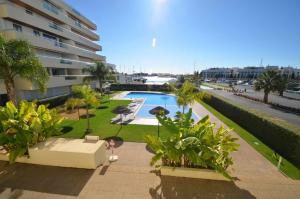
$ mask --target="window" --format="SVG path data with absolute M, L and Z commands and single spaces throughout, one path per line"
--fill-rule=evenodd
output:
M 65 69 L 59 68 L 52 68 L 52 75 L 54 76 L 65 75 Z
M 47 39 L 57 41 L 56 37 L 45 33 L 43 33 L 43 37 Z
M 59 13 L 59 8 L 57 8 L 54 4 L 53 5 L 50 1 L 46 0 L 43 2 L 43 7 L 48 10 L 58 15 Z
M 33 30 L 34 35 L 39 37 L 40 36 L 40 32 L 37 30 Z
M 25 12 L 30 15 L 33 15 L 33 12 L 30 10 L 26 9 Z
M 50 27 L 57 30 L 62 31 L 63 31 L 63 29 L 55 23 L 49 23 L 49 27 Z
M 13 28 L 18 32 L 22 32 L 22 26 L 21 26 L 17 24 L 13 24 Z

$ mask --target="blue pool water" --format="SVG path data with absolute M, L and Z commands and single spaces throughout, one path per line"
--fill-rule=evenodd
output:
M 176 97 L 171 95 L 160 93 L 137 92 L 131 92 L 124 96 L 124 98 L 136 99 L 137 98 L 142 98 L 146 99 L 144 104 L 143 105 L 140 109 L 136 116 L 138 117 L 145 118 L 156 118 L 148 112 L 152 109 L 158 106 L 161 106 L 165 108 L 171 112 L 166 116 L 173 118 L 177 114 L 175 113 L 179 111 L 181 112 L 182 111 L 182 107 L 177 106 L 176 99 Z M 193 113 L 192 117 L 196 120 L 199 118 Z M 188 107 L 186 107 L 184 111 L 188 111 Z

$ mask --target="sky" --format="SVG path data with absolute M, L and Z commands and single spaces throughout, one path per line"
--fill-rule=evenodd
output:
M 300 0 L 64 0 L 85 16 L 93 21 L 98 27 L 97 32 L 100 36 L 99 44 L 104 48 L 100 54 L 107 56 L 107 62 L 115 64 L 120 72 L 143 72 L 190 73 L 194 71 L 212 67 L 234 67 L 259 66 L 262 60 L 263 65 L 294 66 L 300 68 Z

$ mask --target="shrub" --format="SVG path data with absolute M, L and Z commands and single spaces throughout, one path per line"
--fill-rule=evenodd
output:
M 10 100 L 5 107 L 0 107 L 0 143 L 9 153 L 9 159 L 11 163 L 14 162 L 17 157 L 22 156 L 28 153 L 28 148 L 42 141 L 51 136 L 60 134 L 60 125 L 63 119 L 57 113 L 55 109 L 51 110 L 47 109 L 45 105 L 36 106 L 36 103 L 23 101 L 19 104 L 19 107 L 15 107 L 15 106 Z
M 244 109 L 234 105 L 220 98 L 210 94 L 205 93 L 202 98 L 203 101 L 208 104 L 227 117 L 228 117 L 251 133 L 258 138 L 276 152 L 278 153 L 291 162 L 300 169 L 300 137 L 299 132 L 295 132 L 291 130 L 278 125 L 271 121 L 267 119 L 261 117 Z
M 151 164 L 154 165 L 158 160 L 162 160 L 162 164 L 165 166 L 180 167 L 213 169 L 221 173 L 226 177 L 230 178 L 226 170 L 229 166 L 233 164 L 232 158 L 230 157 L 230 153 L 237 150 L 239 145 L 235 143 L 236 139 L 231 136 L 228 129 L 221 127 L 215 131 L 214 129 L 215 125 L 211 124 L 208 116 L 205 117 L 196 124 L 194 125 L 193 119 L 191 119 L 192 113 L 192 109 L 190 109 L 188 113 L 184 114 L 178 112 L 175 120 L 173 120 L 164 116 L 157 116 L 157 118 L 160 122 L 172 135 L 165 140 L 149 135 L 145 138 L 148 145 L 155 153 L 155 155 L 152 159 Z

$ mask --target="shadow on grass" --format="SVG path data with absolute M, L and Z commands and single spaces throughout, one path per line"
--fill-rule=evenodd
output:
M 82 169 L 66 168 L 60 167 L 46 166 L 27 164 L 23 164 L 17 163 L 10 165 L 4 164 L 6 163 L 0 161 L 0 193 L 7 189 L 11 189 L 10 198 L 17 196 L 21 196 L 24 189 L 25 190 L 46 193 L 52 194 L 56 194 L 72 196 L 78 196 L 92 175 L 95 170 Z
M 96 108 L 100 110 L 102 109 L 106 109 L 110 107 L 108 106 L 100 106 Z
M 85 114 L 86 115 L 82 115 L 81 114 L 80 119 L 87 119 L 87 115 Z M 89 118 L 91 118 L 95 117 L 95 114 L 89 114 Z
M 249 191 L 242 189 L 236 186 L 234 182 L 221 181 L 213 180 L 208 180 L 188 178 L 184 178 L 167 176 L 161 176 L 161 184 L 155 187 L 149 189 L 149 192 L 153 199 L 161 199 L 162 197 L 168 199 L 194 198 L 203 198 L 204 195 L 206 199 L 207 198 L 216 199 L 216 198 L 231 199 L 252 199 L 257 198 L 252 195 Z
M 72 131 L 73 129 L 73 127 L 69 126 L 65 126 L 63 127 L 62 128 L 61 133 L 64 134 L 65 134 Z

